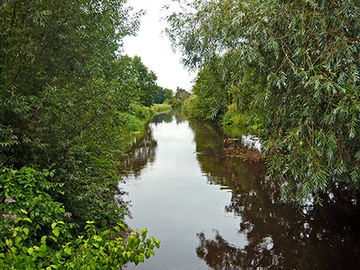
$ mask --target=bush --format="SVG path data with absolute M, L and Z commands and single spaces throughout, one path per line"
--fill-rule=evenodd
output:
M 20 170 L 16 170 L 5 168 L 1 171 L 0 180 L 0 210 L 1 214 L 0 221 L 0 269 L 113 269 L 118 269 L 128 262 L 140 263 L 154 254 L 154 247 L 159 248 L 160 241 L 153 238 L 147 239 L 147 229 L 133 231 L 126 241 L 123 237 L 125 227 L 121 222 L 111 229 L 101 230 L 95 227 L 95 222 L 88 221 L 84 229 L 85 235 L 76 236 L 73 230 L 74 224 L 71 223 L 71 213 L 67 212 L 61 203 L 53 201 L 48 193 L 54 189 L 61 191 L 61 185 L 51 183 L 46 179 L 54 177 L 54 173 L 46 171 L 40 172 L 32 168 L 24 167 Z
M 119 236 L 125 226 L 120 223 L 112 229 L 98 232 L 92 222 L 88 222 L 85 228 L 87 235 L 78 237 L 75 239 L 66 243 L 55 249 L 50 247 L 48 243 L 57 242 L 67 233 L 63 222 L 56 222 L 51 224 L 52 230 L 50 234 L 42 236 L 39 244 L 35 245 L 24 245 L 31 236 L 29 232 L 28 225 L 32 225 L 32 220 L 26 217 L 19 217 L 14 221 L 14 225 L 10 228 L 11 236 L 3 239 L 5 244 L 0 251 L 0 265 L 1 269 L 93 269 L 121 269 L 122 266 L 129 262 L 137 264 L 154 254 L 154 247 L 160 248 L 160 241 L 152 237 L 147 239 L 147 229 L 135 230 L 126 240 Z
M 126 132 L 139 132 L 143 130 L 144 128 L 144 122 L 138 118 L 134 115 L 126 114 L 124 114 L 124 118 L 126 118 L 125 123 L 124 127 L 123 125 L 123 130 Z
M 59 220 L 65 220 L 65 210 L 62 204 L 53 200 L 48 192 L 60 192 L 62 185 L 49 182 L 47 179 L 54 177 L 54 173 L 46 171 L 40 172 L 28 167 L 24 167 L 19 170 L 15 170 L 6 168 L 2 169 L 0 177 L 0 196 L 1 200 L 0 209 L 1 214 L 0 223 L 0 249 L 5 247 L 4 239 L 12 234 L 12 228 L 18 217 L 22 216 L 31 219 L 32 223 L 28 224 L 27 229 L 32 238 L 25 241 L 31 241 L 23 244 L 39 244 L 42 235 L 48 235 L 51 231 L 51 224 Z
M 152 106 L 151 107 L 150 109 L 153 114 L 156 114 L 170 111 L 173 108 L 170 105 L 166 104 L 156 104 Z
M 236 110 L 236 104 L 232 103 L 234 104 L 229 105 L 227 113 L 222 117 L 222 123 L 225 127 L 228 126 L 240 128 L 246 132 L 244 133 L 250 133 L 256 135 L 260 134 L 262 129 L 262 123 L 260 118 L 258 117 L 256 112 L 246 111 L 240 111 Z

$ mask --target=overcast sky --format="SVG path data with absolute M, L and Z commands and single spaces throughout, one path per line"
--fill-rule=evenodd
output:
M 134 7 L 134 11 L 138 11 L 142 9 L 146 11 L 146 15 L 141 18 L 141 26 L 137 36 L 133 37 L 126 37 L 124 41 L 124 50 L 127 55 L 132 56 L 140 56 L 143 63 L 151 70 L 155 72 L 158 78 L 157 83 L 160 87 L 168 88 L 175 91 L 178 86 L 188 91 L 191 91 L 192 81 L 196 75 L 193 74 L 189 75 L 189 73 L 180 63 L 180 54 L 174 54 L 171 48 L 170 42 L 167 36 L 163 32 L 166 25 L 166 21 L 160 21 L 161 18 L 176 8 L 176 3 L 172 2 L 169 0 L 128 0 L 127 5 Z M 165 10 L 161 9 L 165 5 L 170 5 L 170 10 Z

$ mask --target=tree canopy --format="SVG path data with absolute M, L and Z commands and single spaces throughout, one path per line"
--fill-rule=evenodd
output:
M 128 212 L 117 187 L 119 162 L 124 159 L 127 133 L 132 118 L 128 116 L 138 104 L 151 105 L 153 101 L 156 75 L 145 67 L 139 58 L 132 58 L 122 55 L 122 43 L 125 36 L 135 34 L 138 29 L 142 12 L 134 13 L 131 7 L 126 7 L 123 0 L 74 0 L 70 1 L 38 0 L 30 1 L 6 0 L 0 2 L 0 188 L 1 216 L 0 264 L 10 265 L 16 260 L 30 267 L 30 259 L 35 264 L 41 261 L 55 256 L 60 261 L 51 263 L 62 265 L 67 258 L 70 264 L 81 260 L 69 254 L 87 250 L 85 245 L 92 243 L 98 248 L 108 245 L 110 253 L 122 246 L 127 255 L 117 254 L 123 261 L 107 261 L 119 267 L 128 261 L 138 262 L 153 254 L 153 245 L 147 249 L 150 242 L 144 244 L 146 234 L 138 233 L 132 237 L 127 250 L 127 244 L 114 239 L 111 228 L 122 221 Z M 105 253 L 100 253 L 92 259 L 104 261 Z M 78 235 L 85 238 L 77 239 Z
M 154 103 L 159 104 L 161 104 L 166 100 L 173 98 L 173 94 L 172 90 L 160 87 L 158 87 L 158 91 L 156 96 L 154 98 Z
M 152 71 L 149 71 L 149 70 L 142 62 L 140 57 L 136 56 L 132 59 L 132 67 L 136 76 L 135 80 L 137 85 L 140 105 L 141 104 L 148 107 L 152 105 L 154 102 L 154 97 L 155 97 L 157 93 L 158 87 L 156 83 L 157 78 L 156 74 Z
M 318 1 L 314 0 L 288 1 L 279 0 L 253 1 L 201 1 L 197 0 L 183 2 L 183 10 L 168 17 L 169 27 L 167 32 L 175 47 L 183 53 L 183 63 L 190 68 L 200 68 L 203 73 L 215 67 L 219 78 L 226 83 L 218 88 L 225 92 L 215 97 L 223 96 L 222 107 L 232 103 L 239 113 L 250 112 L 260 116 L 264 128 L 262 136 L 270 174 L 275 177 L 282 180 L 285 192 L 290 198 L 306 199 L 310 193 L 317 194 L 333 186 L 342 187 L 359 187 L 360 145 L 359 137 L 360 123 L 359 61 L 360 7 L 358 1 Z M 205 93 L 207 88 L 198 84 L 200 94 Z M 200 74 L 198 78 L 204 83 L 204 75 Z M 232 99 L 231 103 L 225 97 L 230 95 Z
M 0 10 L 1 46 L 0 54 L 1 64 L 0 80 L 1 150 L 0 155 L 3 165 L 18 168 L 30 165 L 57 171 L 55 180 L 64 183 L 65 196 L 62 200 L 76 218 L 84 220 L 95 217 L 91 204 L 98 202 L 100 209 L 102 199 L 97 199 L 91 187 L 109 189 L 107 181 L 101 180 L 94 181 L 94 178 L 106 178 L 100 165 L 103 159 L 112 152 L 116 144 L 121 145 L 121 137 L 115 136 L 111 141 L 105 137 L 119 132 L 113 126 L 120 126 L 119 112 L 127 110 L 133 96 L 134 81 L 116 61 L 116 53 L 124 36 L 134 33 L 138 27 L 140 14 L 131 15 L 131 9 L 124 7 L 122 2 L 111 0 L 107 1 L 2 1 Z

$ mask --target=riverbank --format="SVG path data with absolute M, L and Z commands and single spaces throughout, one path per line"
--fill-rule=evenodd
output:
M 124 132 L 125 130 L 126 136 L 126 142 L 127 144 L 131 143 L 134 138 L 141 138 L 144 134 L 145 126 L 150 120 L 151 122 L 152 117 L 158 114 L 170 112 L 173 108 L 167 104 L 155 104 L 150 107 L 146 107 L 139 105 L 136 104 L 132 105 L 129 113 L 123 113 L 124 120 L 122 120 L 126 123 L 123 127 Z
M 171 106 L 157 105 L 147 108 L 132 104 L 127 112 L 116 112 L 98 125 L 91 128 L 84 128 L 74 141 L 69 142 L 68 152 L 63 148 L 58 150 L 58 156 L 62 157 L 63 163 L 57 167 L 53 165 L 47 169 L 42 170 L 30 164 L 19 169 L 10 168 L 0 165 L 0 183 L 3 188 L 0 193 L 2 198 L 0 226 L 1 231 L 0 236 L 0 269 L 20 269 L 42 267 L 52 267 L 66 269 L 97 265 L 92 269 L 117 268 L 129 262 L 139 263 L 154 254 L 154 248 L 159 247 L 160 241 L 151 237 L 147 239 L 147 230 L 132 231 L 127 239 L 118 239 L 114 235 L 120 235 L 127 230 L 123 220 L 128 213 L 125 201 L 113 194 L 119 194 L 116 186 L 120 175 L 118 169 L 125 155 L 128 143 L 135 132 L 144 132 L 145 123 L 151 119 L 153 115 L 171 109 Z M 114 253 L 114 250 L 121 250 L 121 253 Z

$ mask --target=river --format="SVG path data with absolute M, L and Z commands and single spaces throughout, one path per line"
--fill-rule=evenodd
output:
M 279 200 L 278 186 L 266 177 L 264 164 L 239 161 L 239 158 L 227 155 L 224 149 L 224 140 L 229 137 L 222 129 L 214 125 L 193 119 L 187 120 L 178 114 L 162 114 L 154 117 L 153 121 L 146 129 L 144 137 L 135 141 L 132 150 L 123 182 L 119 183 L 120 188 L 128 193 L 123 199 L 131 202 L 132 218 L 125 220 L 131 228 L 148 228 L 150 234 L 161 241 L 161 246 L 154 257 L 137 266 L 130 264 L 125 269 L 165 270 L 222 269 L 360 269 L 360 224 L 358 203 L 335 193 L 325 196 L 322 207 L 310 204 L 302 207 L 294 203 L 286 203 Z

